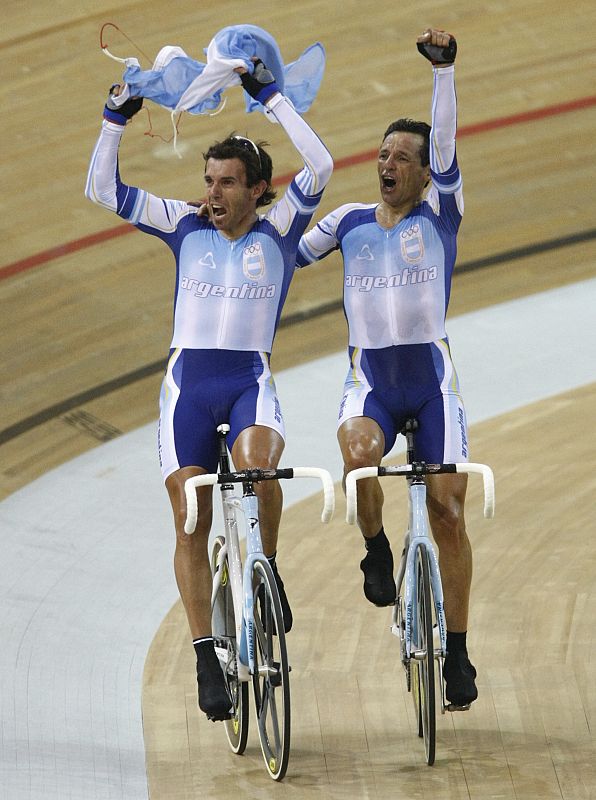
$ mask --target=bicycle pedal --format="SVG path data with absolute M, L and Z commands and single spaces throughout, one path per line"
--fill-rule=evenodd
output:
M 272 674 L 270 678 L 270 682 L 273 687 L 278 688 L 282 683 L 282 676 L 280 670 L 280 666 L 281 666 L 280 662 L 273 662 L 273 666 L 276 670 L 274 674 Z M 292 667 L 288 664 L 288 672 L 291 672 Z
M 222 714 L 218 714 L 210 715 L 208 714 L 206 715 L 208 720 L 214 722 L 219 722 L 227 720 L 232 719 L 233 715 L 232 711 Z

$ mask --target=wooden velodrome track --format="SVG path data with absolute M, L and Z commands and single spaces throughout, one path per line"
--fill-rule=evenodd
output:
M 177 44 L 199 59 L 211 36 L 226 25 L 250 21 L 272 32 L 288 62 L 317 39 L 327 48 L 326 77 L 308 118 L 334 155 L 337 169 L 322 202 L 321 214 L 348 200 L 374 201 L 377 194 L 373 151 L 387 122 L 399 116 L 428 119 L 431 83 L 428 65 L 415 53 L 415 35 L 430 24 L 454 31 L 458 39 L 459 160 L 464 174 L 466 206 L 450 312 L 451 316 L 590 278 L 596 274 L 596 109 L 594 31 L 596 6 L 581 0 L 566 14 L 553 2 L 408 4 L 340 2 L 234 3 L 79 2 L 39 2 L 5 8 L 0 50 L 4 76 L 2 258 L 0 264 L 0 338 L 3 348 L 0 496 L 5 497 L 73 457 L 156 418 L 160 371 L 169 344 L 173 271 L 169 253 L 149 237 L 123 234 L 120 221 L 83 200 L 83 186 L 107 88 L 119 75 L 119 66 L 100 53 L 98 37 L 102 23 L 115 22 L 151 59 L 164 44 Z M 491 464 L 498 477 L 498 515 L 489 532 L 480 520 L 478 494 L 471 488 L 468 518 L 477 557 L 470 629 L 482 694 L 470 713 L 441 721 L 437 766 L 429 771 L 413 734 L 411 713 L 378 612 L 361 599 L 358 536 L 344 536 L 340 512 L 321 552 L 321 538 L 296 533 L 319 499 L 290 508 L 284 517 L 283 572 L 298 620 L 290 642 L 293 661 L 294 744 L 287 781 L 275 787 L 265 776 L 253 731 L 247 755 L 239 760 L 227 752 L 223 734 L 196 713 L 192 654 L 179 604 L 157 632 L 147 663 L 143 708 L 150 796 L 155 799 L 253 797 L 587 798 L 596 797 L 596 662 L 593 522 L 594 480 L 589 470 L 572 471 L 572 497 L 557 468 L 544 468 L 544 458 L 595 465 L 593 423 L 596 407 L 596 383 L 472 427 L 474 456 Z M 123 177 L 164 197 L 196 198 L 202 193 L 201 152 L 209 142 L 234 129 L 269 141 L 277 176 L 292 174 L 297 160 L 282 131 L 243 111 L 237 92 L 219 117 L 183 118 L 180 130 L 183 161 L 161 140 L 144 136 L 148 118 L 139 116 L 126 135 L 122 150 Z M 275 372 L 345 347 L 345 324 L 340 308 L 341 278 L 338 261 L 300 273 L 291 288 L 272 361 Z M 108 45 L 119 55 L 139 55 L 125 38 L 112 32 Z M 169 116 L 153 110 L 153 130 L 169 137 Z M 325 648 L 331 629 L 343 631 L 332 648 Z M 404 511 L 388 503 L 388 520 Z M 581 358 L 581 342 L 569 358 Z

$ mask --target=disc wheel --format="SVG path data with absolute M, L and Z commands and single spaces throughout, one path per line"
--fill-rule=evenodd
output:
M 223 722 L 230 749 L 237 754 L 242 754 L 246 748 L 249 723 L 249 705 L 248 682 L 239 680 L 237 670 L 237 649 L 235 620 L 227 557 L 224 558 L 219 567 L 221 571 L 221 579 L 212 612 L 212 629 L 215 642 L 216 651 L 226 678 L 233 705 L 233 716 Z M 224 537 L 217 537 L 214 543 L 211 562 L 212 574 L 215 575 L 220 551 L 224 545 Z
M 421 546 L 417 550 L 415 566 L 416 574 L 416 647 L 415 673 L 412 677 L 413 683 L 417 681 L 417 687 L 412 687 L 418 713 L 419 735 L 423 737 L 427 765 L 433 765 L 435 758 L 436 728 L 435 691 L 435 667 L 433 635 L 433 619 L 431 601 L 430 578 L 428 553 Z
M 253 568 L 254 604 L 253 610 L 254 626 L 254 662 L 253 685 L 258 729 L 263 757 L 270 776 L 275 780 L 282 780 L 286 773 L 289 758 L 290 740 L 290 698 L 289 671 L 283 618 L 279 596 L 272 570 L 267 561 L 256 561 Z

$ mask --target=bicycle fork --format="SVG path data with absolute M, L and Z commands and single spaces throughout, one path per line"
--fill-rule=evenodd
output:
M 219 551 L 215 569 L 211 602 L 213 610 L 218 592 L 223 581 L 228 580 L 231 588 L 236 630 L 236 641 L 239 645 L 235 655 L 235 663 L 233 667 L 240 681 L 246 681 L 250 680 L 249 663 L 246 645 L 245 624 L 242 614 L 243 605 L 242 586 L 242 566 L 241 561 L 237 517 L 236 510 L 243 510 L 241 502 L 233 496 L 233 486 L 222 485 L 221 489 L 224 500 L 226 536 L 226 541 Z M 230 574 L 225 576 L 225 568 L 224 564 L 226 557 Z M 250 600 L 252 608 L 252 595 Z
M 439 666 L 439 672 L 442 680 L 442 660 L 446 654 L 446 626 L 444 610 L 444 602 L 438 560 L 434 547 L 425 532 L 427 528 L 426 509 L 426 487 L 423 481 L 411 480 L 410 493 L 409 523 L 402 555 L 396 578 L 396 585 L 398 589 L 398 598 L 393 610 L 391 632 L 400 639 L 403 666 L 408 670 L 410 659 L 423 659 L 427 653 L 413 649 L 413 641 L 416 636 L 415 624 L 417 608 L 415 576 L 415 563 L 418 549 L 422 548 L 428 555 L 430 563 L 430 575 L 432 594 L 435 611 L 435 631 L 437 639 L 434 650 Z M 443 696 L 442 708 L 445 705 Z

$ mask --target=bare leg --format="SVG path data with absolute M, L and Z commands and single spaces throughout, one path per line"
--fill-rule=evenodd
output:
M 174 514 L 176 530 L 176 546 L 174 558 L 174 567 L 178 588 L 186 612 L 192 639 L 211 635 L 211 612 L 210 603 L 212 583 L 208 549 L 208 538 L 212 520 L 212 487 L 202 487 L 197 490 L 198 502 L 198 519 L 195 532 L 189 535 L 184 532 L 184 525 L 186 517 L 186 500 L 184 492 L 184 482 L 190 477 L 205 473 L 204 468 L 186 467 L 176 471 L 167 478 L 166 485 Z
M 472 576 L 472 555 L 470 543 L 466 531 L 464 516 L 464 507 L 467 484 L 467 475 L 436 475 L 427 477 L 427 505 L 432 532 L 439 549 L 439 560 L 444 594 L 447 629 L 453 632 L 465 632 L 467 628 L 470 591 Z
M 201 487 L 197 490 L 198 510 L 197 526 L 192 534 L 185 534 L 186 502 L 184 483 L 189 477 L 206 472 L 203 468 L 187 467 L 176 471 L 166 479 L 166 485 L 174 513 L 176 532 L 176 546 L 174 558 L 174 568 L 179 591 L 185 609 L 197 659 L 198 702 L 200 708 L 210 719 L 221 720 L 229 718 L 232 704 L 225 679 L 216 654 L 211 636 L 211 594 L 212 580 L 209 559 L 208 540 L 212 519 L 212 487 Z
M 394 562 L 389 542 L 383 530 L 382 512 L 384 499 L 378 478 L 371 478 L 357 482 L 357 519 L 360 529 L 366 540 L 366 556 L 360 563 L 360 567 L 364 574 L 364 594 L 368 600 L 380 608 L 395 603 L 396 589 L 393 573 Z M 350 470 L 366 466 L 378 466 L 383 455 L 384 443 L 384 436 L 378 424 L 369 417 L 356 417 L 347 420 L 338 430 L 338 437 L 344 461 L 344 490 L 345 488 L 345 477 Z
M 345 490 L 345 477 L 349 471 L 360 467 L 380 465 L 384 448 L 384 435 L 378 424 L 370 417 L 352 417 L 342 424 L 338 431 L 338 439 L 344 463 L 344 477 L 343 484 Z M 364 538 L 371 538 L 378 534 L 383 525 L 382 512 L 384 497 L 378 478 L 371 478 L 357 482 L 357 521 Z
M 256 425 L 245 429 L 238 436 L 232 449 L 232 458 L 235 466 L 238 470 L 250 468 L 277 469 L 284 447 L 284 441 L 278 432 L 269 427 Z M 281 518 L 283 502 L 283 494 L 278 481 L 265 481 L 254 485 L 254 489 L 259 501 L 259 515 L 263 548 L 266 555 L 271 556 L 276 552 L 279 527 Z
M 447 630 L 447 655 L 443 667 L 446 696 L 451 708 L 467 708 L 478 696 L 475 680 L 476 671 L 467 654 L 466 637 L 472 570 L 472 556 L 470 543 L 465 529 L 464 508 L 467 480 L 467 475 L 436 475 L 427 477 L 427 506 L 433 534 L 439 549 L 439 559 L 444 595 Z
M 274 430 L 265 426 L 251 426 L 240 433 L 232 449 L 232 458 L 237 469 L 252 468 L 274 469 L 278 466 L 284 447 L 284 442 L 281 436 Z M 259 514 L 262 544 L 265 555 L 270 558 L 276 554 L 283 501 L 282 491 L 278 481 L 265 481 L 254 485 L 254 489 L 259 501 Z M 285 632 L 289 632 L 293 625 L 293 616 L 283 582 L 278 572 L 276 564 L 272 564 L 281 602 Z

